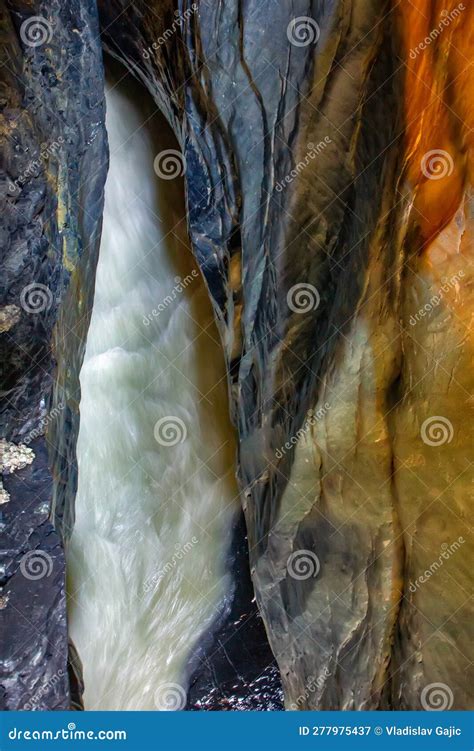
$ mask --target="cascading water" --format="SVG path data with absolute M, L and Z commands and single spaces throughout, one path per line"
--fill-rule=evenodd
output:
M 232 586 L 225 564 L 238 502 L 234 473 L 235 445 L 229 420 L 224 363 L 207 294 L 188 247 L 181 180 L 160 180 L 154 172 L 154 158 L 165 149 L 177 148 L 161 115 L 154 113 L 134 84 L 109 87 L 107 94 L 107 124 L 111 154 L 93 312 L 82 373 L 81 425 L 78 442 L 79 479 L 75 528 L 68 552 L 70 633 L 83 662 L 86 709 L 143 710 L 183 708 L 186 685 L 186 668 L 191 652 L 222 608 Z

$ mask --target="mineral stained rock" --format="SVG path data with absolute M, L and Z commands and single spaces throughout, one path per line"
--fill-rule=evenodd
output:
M 104 46 L 147 85 L 179 137 L 185 156 L 190 235 L 213 301 L 227 359 L 234 416 L 239 432 L 239 470 L 256 595 L 281 672 L 288 708 L 369 709 L 383 706 L 415 709 L 438 700 L 436 684 L 441 684 L 441 702 L 459 708 L 468 707 L 468 556 L 452 549 L 468 541 L 466 508 L 469 473 L 467 427 L 459 424 L 469 396 L 469 280 L 466 209 L 471 109 L 466 103 L 467 29 L 472 28 L 472 7 L 410 2 L 409 9 L 378 0 L 329 1 L 161 2 L 151 9 L 145 2 L 99 2 Z M 410 322 L 446 282 L 439 305 L 413 327 Z M 440 569 L 418 586 L 420 576 L 435 562 Z M 454 551 L 441 568 L 445 550 Z
M 43 2 L 8 2 L 0 7 L 0 32 L 2 44 L 2 184 L 0 218 L 3 269 L 1 309 L 2 387 L 2 436 L 7 442 L 1 525 L 2 632 L 0 658 L 2 708 L 10 709 L 66 709 L 77 701 L 79 673 L 72 668 L 68 679 L 68 643 L 66 619 L 64 542 L 73 524 L 76 481 L 75 447 L 78 428 L 79 383 L 78 379 L 92 303 L 95 267 L 101 226 L 103 188 L 107 166 L 102 59 L 95 2 L 85 0 Z
M 103 46 L 144 82 L 167 117 L 184 149 L 190 237 L 212 299 L 228 365 L 232 410 L 239 437 L 239 472 L 256 597 L 282 677 L 287 709 L 464 708 L 470 707 L 468 501 L 470 437 L 466 417 L 472 391 L 470 229 L 469 190 L 472 168 L 472 91 L 467 76 L 474 10 L 470 4 L 424 0 L 400 4 L 374 0 L 212 0 L 98 1 Z M 31 443 L 37 458 L 26 471 L 28 483 L 56 481 L 51 520 L 31 521 L 37 494 L 13 496 L 9 504 L 18 532 L 11 543 L 13 573 L 24 553 L 52 539 L 51 551 L 72 522 L 79 371 L 90 305 L 105 166 L 102 72 L 94 3 L 70 3 L 66 12 L 55 3 L 31 3 L 20 12 L 12 0 L 2 31 L 10 45 L 6 130 L 9 178 L 22 189 L 6 197 L 9 282 L 5 305 L 19 305 L 23 285 L 37 281 L 53 290 L 52 304 L 41 320 L 28 313 L 6 332 L 16 375 L 8 388 L 7 440 L 19 444 L 42 417 L 42 398 L 67 405 L 46 429 L 55 448 L 47 461 L 43 436 Z M 10 683 L 8 707 L 22 706 L 47 666 L 64 667 L 65 639 L 62 560 L 57 552 L 58 581 L 43 579 L 34 629 L 25 626 L 16 666 L 28 675 L 27 688 Z M 45 46 L 28 48 L 21 39 L 21 24 L 32 12 L 55 24 L 55 33 Z M 33 178 L 26 165 L 43 139 L 65 139 Z M 69 701 L 66 682 L 57 682 L 41 703 L 62 708 Z M 9 574 L 10 602 L 26 607 L 14 573 Z M 43 670 L 26 666 L 34 653 Z M 48 654 L 48 638 L 54 642 L 55 654 Z

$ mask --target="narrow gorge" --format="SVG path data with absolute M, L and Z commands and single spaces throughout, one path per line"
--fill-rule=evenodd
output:
M 153 167 L 155 156 L 166 149 L 176 158 L 176 145 L 162 116 L 144 112 L 129 80 L 110 87 L 106 99 L 110 163 L 106 186 L 103 227 L 93 310 L 81 380 L 81 426 L 78 439 L 79 478 L 75 526 L 68 555 L 71 597 L 70 632 L 84 664 L 85 707 L 91 709 L 166 709 L 168 700 L 184 703 L 186 662 L 191 651 L 232 595 L 232 582 L 226 568 L 234 519 L 238 509 L 238 495 L 234 476 L 235 440 L 228 413 L 224 363 L 207 295 L 187 243 L 182 185 L 156 177 Z
M 5 632 L 0 655 L 2 701 L 5 709 L 250 710 L 403 710 L 472 707 L 472 420 L 472 206 L 473 86 L 471 68 L 474 5 L 436 0 L 221 0 L 106 0 L 6 0 L 1 4 L 3 185 L 1 198 L 5 277 L 0 315 L 4 372 L 2 384 L 1 611 Z

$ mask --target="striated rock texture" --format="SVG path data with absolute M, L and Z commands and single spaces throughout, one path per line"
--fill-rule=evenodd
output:
M 190 237 L 212 299 L 228 365 L 233 414 L 239 435 L 239 472 L 256 597 L 282 677 L 287 708 L 357 709 L 433 707 L 468 708 L 472 703 L 468 637 L 470 581 L 467 504 L 470 473 L 467 412 L 471 390 L 469 187 L 471 175 L 472 102 L 466 73 L 473 26 L 472 6 L 432 0 L 398 4 L 376 0 L 212 0 L 98 1 L 104 47 L 144 82 L 176 131 L 185 159 Z M 90 206 L 86 213 L 66 201 L 66 213 L 56 211 L 64 181 L 41 182 L 45 202 L 32 215 L 76 218 L 50 239 L 52 260 L 39 281 L 73 276 L 52 342 L 59 368 L 54 404 L 78 398 L 77 377 L 90 303 L 103 177 L 102 91 L 93 6 L 70 4 L 55 43 L 73 38 L 74 82 L 52 71 L 55 93 L 67 89 L 75 104 L 68 124 L 79 142 L 67 154 L 66 197 L 77 196 L 77 178 L 88 176 L 81 197 Z M 30 359 L 17 370 L 25 406 L 51 392 L 51 336 L 55 306 L 40 340 L 49 354 L 47 375 L 24 378 Z M 56 476 L 56 529 L 72 520 L 73 472 L 52 455 Z M 21 67 L 21 80 L 42 91 L 45 47 L 11 55 Z M 76 422 L 70 401 L 50 432 L 64 456 L 73 457 Z M 65 624 L 61 600 L 38 626 L 44 638 Z M 57 256 L 70 231 L 82 262 Z M 5 438 L 21 441 L 27 414 L 16 407 L 15 426 Z M 24 315 L 6 334 L 31 342 Z M 79 321 L 79 303 L 85 317 L 72 341 L 61 337 Z M 14 280 L 6 304 L 19 306 L 20 289 Z M 89 134 L 76 126 L 77 113 L 88 113 Z M 68 702 L 66 692 L 55 683 L 58 707 Z M 28 11 L 51 18 L 51 12 L 38 3 Z M 26 114 L 18 98 L 10 107 Z M 17 30 L 22 19 L 11 14 Z M 18 76 L 8 90 L 18 90 Z
M 231 394 L 240 438 L 239 469 L 257 599 L 282 676 L 288 708 L 363 709 L 385 706 L 414 709 L 434 701 L 432 684 L 441 683 L 442 702 L 461 709 L 469 706 L 468 585 L 466 552 L 453 555 L 418 587 L 417 580 L 449 547 L 467 543 L 468 434 L 454 427 L 467 405 L 469 370 L 462 365 L 471 356 L 467 325 L 469 279 L 464 209 L 467 180 L 469 107 L 465 102 L 467 43 L 463 38 L 472 10 L 426 2 L 412 3 L 409 11 L 379 0 L 330 1 L 162 2 L 155 5 L 99 2 L 105 47 L 146 84 L 177 133 L 185 155 L 190 235 L 214 304 L 228 364 Z M 409 317 L 426 303 L 444 278 L 461 272 L 433 312 L 412 328 Z M 437 415 L 451 421 L 456 435 L 452 442 L 435 446 L 425 439 Z M 429 57 L 412 49 L 438 24 L 427 45 Z M 441 261 L 434 249 L 440 245 L 449 259 Z
M 46 2 L 9 2 L 1 4 L 0 33 L 2 40 L 2 110 L 1 119 L 2 177 L 0 219 L 3 263 L 1 356 L 2 366 L 2 437 L 18 449 L 9 449 L 8 456 L 33 450 L 34 460 L 9 471 L 6 458 L 4 488 L 9 497 L 1 507 L 1 533 L 2 634 L 0 652 L 2 708 L 10 709 L 66 709 L 80 699 L 72 651 L 71 674 L 69 681 L 65 589 L 65 561 L 62 541 L 67 537 L 73 525 L 76 478 L 75 446 L 78 428 L 79 374 L 92 302 L 107 162 L 102 63 L 96 4 L 87 0 L 72 0 L 66 4 L 55 0 Z

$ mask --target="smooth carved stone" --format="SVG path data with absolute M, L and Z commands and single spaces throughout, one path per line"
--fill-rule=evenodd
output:
M 399 83 L 387 42 L 394 35 L 390 17 L 383 21 L 380 3 L 357 3 L 351 22 L 336 3 L 329 3 L 319 17 L 306 2 L 297 11 L 283 3 L 249 3 L 242 13 L 232 1 L 216 6 L 203 1 L 191 18 L 184 19 L 176 41 L 159 42 L 171 16 L 169 4 L 163 3 L 161 16 L 147 11 L 144 3 L 100 5 L 106 47 L 146 83 L 179 135 L 186 158 L 191 239 L 213 299 L 227 357 L 240 442 L 239 465 L 256 595 L 280 669 L 289 708 L 371 708 L 380 704 L 399 599 L 401 559 L 390 479 L 392 451 L 379 396 L 395 378 L 401 357 L 396 324 L 397 279 L 392 279 L 402 255 L 382 217 L 391 208 L 395 184 L 400 122 Z M 289 38 L 295 14 L 313 16 L 321 31 L 318 44 L 292 45 Z M 366 299 L 372 302 L 361 321 L 350 321 Z M 380 352 L 380 366 L 372 373 L 373 346 Z M 307 423 L 312 424 L 295 445 L 291 438 Z M 324 403 L 328 405 L 321 421 L 313 418 Z
M 418 451 L 423 415 L 457 411 L 463 401 L 453 388 L 450 405 L 439 405 L 431 395 L 437 384 L 427 376 L 425 401 L 412 406 L 411 355 L 404 310 L 413 290 L 407 260 L 424 251 L 428 219 L 426 179 L 420 171 L 421 152 L 407 180 L 404 171 L 406 117 L 413 133 L 421 132 L 425 152 L 438 143 L 422 129 L 438 127 L 434 95 L 415 99 L 401 70 L 419 24 L 413 17 L 405 27 L 388 3 L 367 1 L 314 3 L 248 2 L 194 3 L 161 2 L 151 11 L 143 1 L 99 3 L 105 47 L 147 85 L 175 130 L 185 153 L 190 236 L 213 301 L 228 364 L 234 418 L 239 432 L 239 471 L 256 596 L 281 672 L 288 708 L 311 709 L 417 708 L 423 705 L 424 687 L 438 681 L 448 685 L 456 708 L 468 707 L 468 678 L 453 642 L 466 637 L 468 618 L 458 598 L 441 610 L 444 616 L 459 606 L 463 615 L 455 627 L 441 630 L 445 657 L 435 657 L 437 637 L 421 626 L 414 597 L 407 598 L 407 563 L 413 576 L 426 564 L 426 556 L 414 556 L 406 509 L 413 494 L 419 512 L 427 502 L 437 520 L 428 558 L 447 542 L 449 510 L 431 506 L 429 483 L 404 465 L 400 443 L 410 433 Z M 431 47 L 433 69 L 443 64 L 446 41 Z M 412 120 L 417 103 L 433 107 L 430 118 Z M 423 597 L 437 606 L 441 577 L 433 590 L 428 582 Z M 296 18 L 310 18 L 302 36 L 294 38 Z M 455 540 L 466 527 L 463 511 L 452 530 Z M 449 458 L 441 476 L 439 490 L 450 485 Z M 432 339 L 426 347 L 432 368 L 439 370 Z M 432 455 L 425 459 L 428 475 L 438 463 Z M 410 431 L 400 430 L 401 419 L 410 419 Z M 438 215 L 449 209 L 438 200 Z

